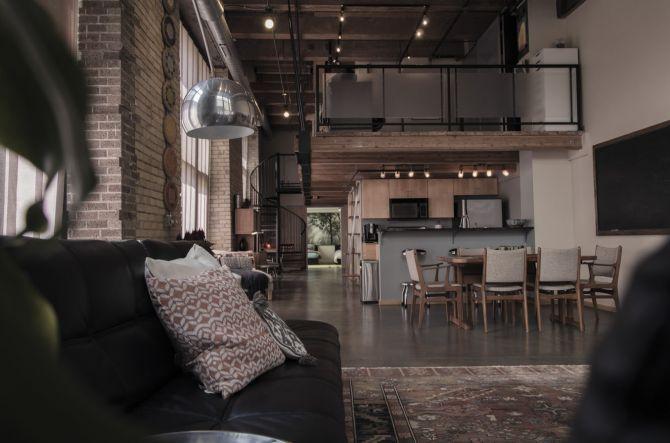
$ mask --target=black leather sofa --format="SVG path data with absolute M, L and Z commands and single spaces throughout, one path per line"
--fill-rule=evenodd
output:
M 40 292 L 53 306 L 58 318 L 61 337 L 61 356 L 65 363 L 94 395 L 124 416 L 142 426 L 150 433 L 190 430 L 230 430 L 260 434 L 295 442 L 345 442 L 344 418 L 338 333 L 334 327 L 322 322 L 295 320 L 286 321 L 302 339 L 310 353 L 318 358 L 316 367 L 300 366 L 292 360 L 262 375 L 238 393 L 224 400 L 221 396 L 202 392 L 195 377 L 181 371 L 174 363 L 174 350 L 150 302 L 144 279 L 144 261 L 147 256 L 162 259 L 182 258 L 191 246 L 191 242 L 127 241 L 118 242 L 90 241 L 50 241 L 31 239 L 16 248 L 3 239 L 0 244 L 17 262 Z

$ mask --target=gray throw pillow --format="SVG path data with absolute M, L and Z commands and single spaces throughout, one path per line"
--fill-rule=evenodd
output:
M 297 360 L 300 365 L 312 366 L 316 365 L 317 360 L 314 356 L 309 355 L 304 345 L 297 335 L 290 328 L 270 307 L 264 295 L 259 291 L 254 295 L 253 300 L 254 309 L 265 322 L 271 335 L 286 357 Z

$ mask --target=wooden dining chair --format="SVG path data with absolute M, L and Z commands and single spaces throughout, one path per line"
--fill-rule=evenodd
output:
M 596 259 L 591 263 L 587 263 L 589 271 L 589 279 L 582 282 L 582 289 L 585 296 L 590 296 L 592 301 L 595 313 L 596 321 L 599 320 L 597 299 L 602 298 L 609 298 L 613 299 L 617 312 L 620 307 L 620 303 L 618 293 L 618 284 L 619 272 L 622 254 L 622 247 L 606 247 L 597 245 L 595 251 Z
M 578 318 L 577 325 L 580 331 L 584 331 L 583 301 L 582 297 L 580 276 L 581 248 L 563 249 L 547 249 L 537 248 L 537 255 L 535 280 L 533 285 L 538 332 L 542 329 L 541 314 L 541 300 L 549 300 L 551 305 L 551 320 L 559 320 L 566 325 L 570 300 L 577 304 Z M 559 316 L 554 315 L 554 302 L 558 304 Z
M 447 321 L 449 318 L 449 305 L 452 304 L 454 313 L 457 318 L 461 318 L 462 312 L 462 289 L 460 285 L 449 282 L 449 270 L 446 266 L 446 274 L 444 281 L 438 281 L 439 269 L 447 265 L 442 263 L 427 265 L 422 265 L 418 263 L 416 250 L 409 250 L 405 252 L 406 261 L 410 277 L 414 285 L 412 293 L 412 302 L 410 312 L 411 323 L 413 323 L 414 317 L 414 309 L 417 297 L 419 300 L 419 321 L 418 326 L 421 327 L 425 316 L 426 304 L 428 298 L 437 298 L 446 300 L 446 309 Z M 431 282 L 425 281 L 424 272 L 435 270 L 435 280 Z
M 487 304 L 499 302 L 512 302 L 513 308 L 516 302 L 521 302 L 523 313 L 525 331 L 529 333 L 527 296 L 526 291 L 526 278 L 527 258 L 525 249 L 509 250 L 501 250 L 485 249 L 483 257 L 483 269 L 481 283 L 473 283 L 472 288 L 473 292 L 471 300 L 474 313 L 474 304 L 481 304 L 485 333 L 488 333 Z

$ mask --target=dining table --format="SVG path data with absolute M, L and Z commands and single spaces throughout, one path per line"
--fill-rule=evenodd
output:
M 464 285 L 463 269 L 468 266 L 483 265 L 484 259 L 484 255 L 450 255 L 446 256 L 438 256 L 437 260 L 441 262 L 453 267 L 455 271 L 455 284 Z M 459 318 L 452 322 L 465 329 L 469 329 L 472 327 L 465 321 L 462 305 L 457 310 Z M 596 259 L 596 255 L 581 255 L 581 263 L 586 264 L 593 263 Z M 537 263 L 538 253 L 529 253 L 526 255 L 528 264 Z

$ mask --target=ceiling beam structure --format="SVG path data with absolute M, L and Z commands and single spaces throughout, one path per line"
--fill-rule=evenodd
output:
M 513 174 L 518 169 L 519 151 L 528 150 L 536 151 L 549 150 L 576 150 L 582 147 L 582 134 L 578 132 L 436 132 L 399 132 L 358 132 L 318 134 L 312 137 L 311 172 L 312 205 L 343 205 L 346 201 L 347 193 L 355 179 L 366 178 L 379 178 L 381 170 L 387 170 L 387 177 L 391 176 L 396 168 L 402 171 L 404 178 L 409 170 L 414 170 L 417 178 L 421 177 L 424 170 L 428 170 L 433 178 L 452 177 L 462 168 L 467 174 L 477 167 L 482 172 L 487 165 L 499 174 L 504 168 Z

